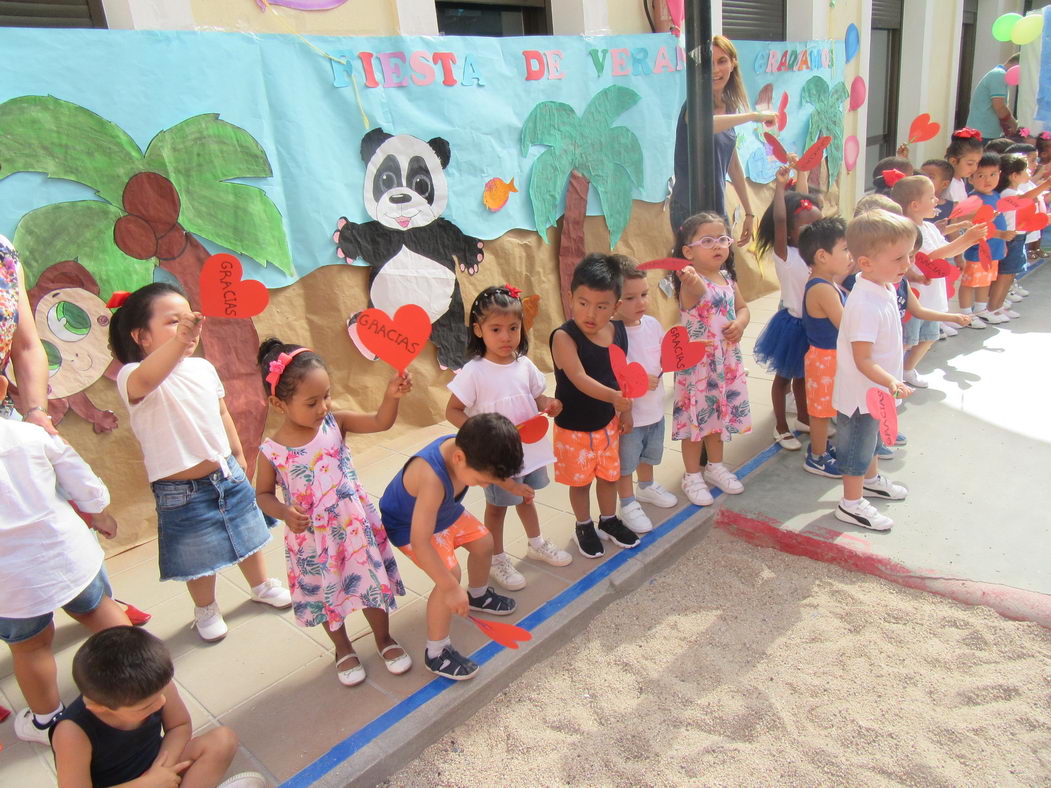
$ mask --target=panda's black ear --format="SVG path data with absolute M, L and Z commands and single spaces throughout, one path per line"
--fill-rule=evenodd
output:
M 443 169 L 447 168 L 451 158 L 451 149 L 448 141 L 443 138 L 435 137 L 428 141 L 428 145 L 433 149 L 439 160 Z
M 378 127 L 366 133 L 362 138 L 360 151 L 362 160 L 367 164 L 381 145 L 393 136 L 383 131 Z

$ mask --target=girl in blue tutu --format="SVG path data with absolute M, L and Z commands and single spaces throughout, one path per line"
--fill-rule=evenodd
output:
M 780 283 L 782 306 L 759 335 L 754 348 L 754 356 L 757 362 L 775 374 L 771 390 L 775 421 L 774 438 L 785 449 L 798 450 L 802 445 L 789 428 L 786 413 L 786 396 L 790 386 L 794 394 L 797 410 L 796 431 L 809 432 L 809 418 L 807 413 L 804 375 L 804 358 L 809 346 L 802 320 L 803 295 L 810 271 L 797 250 L 799 230 L 822 217 L 819 198 L 787 189 L 795 157 L 791 157 L 788 164 L 778 170 L 773 201 L 762 217 L 757 231 L 756 256 L 760 260 L 769 250 L 773 251 L 776 272 Z

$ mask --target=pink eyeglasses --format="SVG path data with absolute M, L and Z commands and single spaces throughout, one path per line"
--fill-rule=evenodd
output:
M 699 247 L 703 249 L 708 250 L 715 248 L 728 248 L 733 245 L 734 239 L 725 235 L 717 237 L 707 236 L 685 245 L 691 247 Z

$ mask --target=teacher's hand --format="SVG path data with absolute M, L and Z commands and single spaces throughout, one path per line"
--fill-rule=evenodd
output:
M 754 229 L 754 217 L 750 214 L 745 214 L 740 233 L 737 243 L 739 247 L 743 247 L 750 243 L 753 237 Z

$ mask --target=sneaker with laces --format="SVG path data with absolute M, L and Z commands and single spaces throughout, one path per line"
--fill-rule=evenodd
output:
M 985 322 L 976 314 L 970 314 L 971 320 L 968 326 L 969 328 L 979 330 L 985 329 L 987 326 Z
M 206 606 L 194 608 L 194 622 L 193 626 L 197 631 L 199 636 L 206 642 L 216 642 L 223 639 L 228 634 L 228 628 L 221 613 L 217 601 Z
M 463 656 L 450 645 L 446 645 L 438 656 L 431 658 L 424 650 L 424 663 L 428 670 L 437 675 L 457 681 L 470 679 L 477 673 L 479 666 L 471 660 Z
M 576 524 L 575 527 L 574 539 L 582 556 L 593 559 L 598 558 L 604 555 L 604 548 L 597 533 L 593 521 L 583 524 Z
M 682 483 L 682 489 L 688 500 L 693 504 L 697 506 L 704 506 L 711 505 L 714 500 L 705 482 L 701 473 L 696 474 L 685 474 Z
M 45 745 L 50 745 L 49 732 L 54 722 L 42 728 L 36 722 L 32 710 L 27 707 L 17 713 L 13 721 L 15 734 L 17 738 L 23 741 Z
M 291 607 L 292 603 L 290 592 L 284 587 L 280 581 L 275 578 L 269 578 L 262 584 L 263 588 L 258 593 L 254 590 L 251 591 L 251 597 L 252 601 L 269 605 L 278 609 L 285 609 Z
M 841 499 L 835 511 L 835 518 L 843 522 L 876 531 L 889 531 L 893 524 L 893 520 L 882 514 L 871 504 L 863 499 L 857 503 L 849 506 Z
M 975 317 L 977 317 L 989 324 L 997 325 L 1008 322 L 1009 318 L 1007 318 L 1002 315 L 997 314 L 987 309 L 975 314 Z
M 920 376 L 915 369 L 904 370 L 903 378 L 904 382 L 913 387 L 918 388 L 928 388 L 929 384 L 927 380 Z
M 637 500 L 621 506 L 621 519 L 624 525 L 637 534 L 641 534 L 648 533 L 653 530 L 653 524 Z
M 635 548 L 640 542 L 639 536 L 634 532 L 626 527 L 619 517 L 615 516 L 600 520 L 598 527 L 598 535 L 601 539 L 610 541 L 622 548 Z
M 568 552 L 559 548 L 545 538 L 541 542 L 540 547 L 535 547 L 530 543 L 527 549 L 527 558 L 537 561 L 541 561 L 557 567 L 569 565 L 572 561 L 572 557 Z
M 264 777 L 260 773 L 252 771 L 247 771 L 236 774 L 219 784 L 218 788 L 268 788 L 268 783 Z
M 506 553 L 498 556 L 493 556 L 490 571 L 490 578 L 503 588 L 512 591 L 520 590 L 525 587 L 526 581 L 523 575 L 515 569 L 511 562 L 511 558 Z
M 887 500 L 901 500 L 905 499 L 908 493 L 908 489 L 902 485 L 895 483 L 878 473 L 874 481 L 863 481 L 863 495 L 866 497 L 872 497 Z
M 485 593 L 477 597 L 472 596 L 468 593 L 469 609 L 479 612 L 502 616 L 514 613 L 516 608 L 516 601 L 509 597 L 498 594 L 490 585 Z
M 815 475 L 831 478 L 841 478 L 842 474 L 839 470 L 835 460 L 828 451 L 818 457 L 814 457 L 810 447 L 808 447 L 804 464 L 804 470 Z
M 702 474 L 704 479 L 710 487 L 716 487 L 728 494 L 739 494 L 744 491 L 744 487 L 736 475 L 731 472 L 726 466 L 721 463 L 710 463 L 704 467 Z
M 636 499 L 642 503 L 647 503 L 662 508 L 672 508 L 678 504 L 678 500 L 676 496 L 655 482 L 647 487 L 638 487 L 635 494 Z

